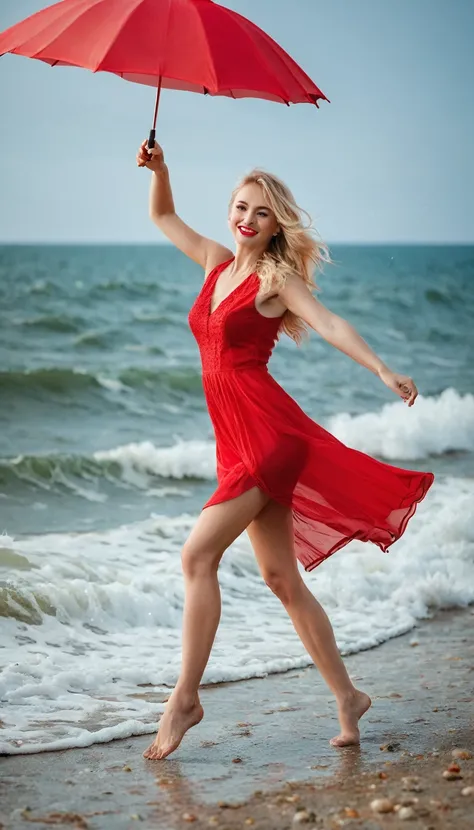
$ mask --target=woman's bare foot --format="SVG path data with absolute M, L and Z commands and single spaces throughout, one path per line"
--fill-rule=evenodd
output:
M 341 729 L 341 733 L 328 741 L 331 745 L 341 747 L 360 743 L 360 734 L 358 726 L 358 721 L 362 716 L 370 707 L 372 701 L 366 693 L 357 690 L 349 697 L 342 698 L 337 701 L 338 705 L 338 713 Z
M 183 702 L 173 693 L 166 705 L 165 710 L 160 720 L 158 732 L 156 738 L 143 754 L 145 758 L 153 760 L 163 759 L 177 749 L 187 731 L 202 720 L 204 713 L 198 697 L 190 703 Z

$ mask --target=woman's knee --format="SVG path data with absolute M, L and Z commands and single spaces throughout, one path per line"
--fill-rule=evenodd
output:
M 284 571 L 270 569 L 263 572 L 263 577 L 265 582 L 270 589 L 281 601 L 285 605 L 289 604 L 297 598 L 301 591 L 301 589 L 304 584 L 297 569 L 296 570 Z
M 181 557 L 182 570 L 184 575 L 189 578 L 193 578 L 216 573 L 223 553 L 206 549 L 188 540 L 182 548 Z

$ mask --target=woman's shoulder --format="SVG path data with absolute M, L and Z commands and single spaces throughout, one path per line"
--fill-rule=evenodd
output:
M 205 266 L 205 278 L 218 266 L 233 259 L 234 255 L 230 249 L 216 242 L 214 242 L 209 248 Z

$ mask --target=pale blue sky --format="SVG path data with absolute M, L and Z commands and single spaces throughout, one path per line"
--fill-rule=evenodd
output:
M 224 99 L 164 90 L 157 131 L 170 167 L 177 211 L 200 232 L 229 244 L 225 210 L 230 192 L 238 176 L 257 164 L 281 176 L 292 188 L 300 204 L 310 212 L 320 232 L 330 243 L 381 241 L 474 242 L 474 117 L 472 108 L 474 7 L 472 0 L 276 0 L 223 0 L 222 4 L 239 11 L 267 31 L 295 58 L 329 98 L 332 104 L 285 106 L 265 101 Z M 0 59 L 0 241 L 80 242 L 158 242 L 162 238 L 147 217 L 148 171 L 136 169 L 135 154 L 140 141 L 147 136 L 153 112 L 154 90 L 127 82 L 106 73 L 94 74 L 82 69 L 52 68 L 39 61 L 8 55 Z M 48 4 L 46 0 L 1 0 L 0 31 Z

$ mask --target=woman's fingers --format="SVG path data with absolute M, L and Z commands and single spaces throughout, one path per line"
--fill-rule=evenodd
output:
M 404 378 L 402 383 L 400 385 L 403 398 L 407 402 L 408 406 L 412 406 L 416 399 L 418 394 L 417 388 L 415 384 L 411 378 Z
M 418 395 L 418 391 L 416 386 L 413 382 L 413 389 L 409 402 L 409 406 L 413 405 Z
M 141 144 L 138 152 L 136 156 L 137 166 L 142 167 L 146 166 L 153 170 L 156 166 L 156 160 L 159 164 L 163 159 L 163 151 L 160 145 L 156 144 L 153 148 L 149 149 L 148 146 L 148 139 L 145 139 Z
M 144 167 L 151 160 L 151 156 L 147 149 L 147 138 L 141 144 L 138 152 L 136 156 L 137 165 L 140 167 Z

